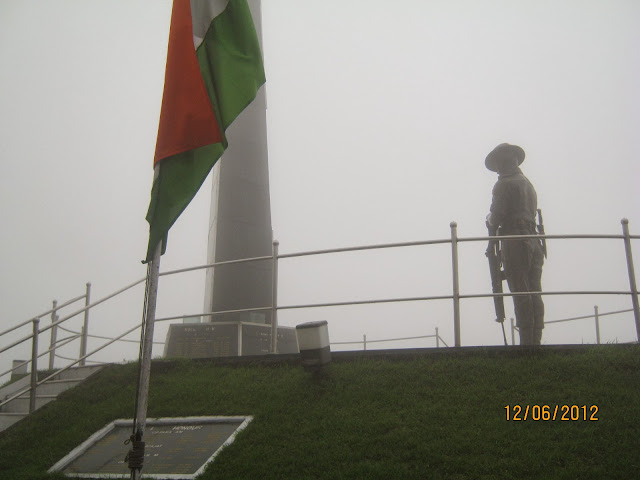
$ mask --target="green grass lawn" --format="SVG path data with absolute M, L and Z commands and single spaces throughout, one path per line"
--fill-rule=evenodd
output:
M 200 478 L 205 479 L 558 479 L 640 479 L 640 347 L 608 345 L 561 350 L 548 348 L 525 352 L 517 348 L 448 350 L 391 357 L 359 356 L 348 359 L 337 358 L 320 378 L 289 362 L 233 364 L 213 361 L 158 361 L 153 363 L 148 417 L 165 417 L 213 415 L 254 415 L 254 419 L 230 447 L 226 448 Z M 0 479 L 52 479 L 65 477 L 45 474 L 47 469 L 92 434 L 116 418 L 132 418 L 137 367 L 133 364 L 108 368 L 0 435 Z M 556 420 L 506 421 L 506 405 L 549 405 L 551 416 L 556 405 L 586 405 L 588 419 L 597 409 L 596 420 L 576 420 L 562 421 L 560 408 Z

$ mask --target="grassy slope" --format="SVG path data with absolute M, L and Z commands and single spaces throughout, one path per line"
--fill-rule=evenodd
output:
M 226 448 L 201 479 L 280 478 L 363 478 L 504 479 L 551 478 L 572 479 L 635 478 L 640 467 L 640 351 L 639 347 L 602 346 L 562 352 L 544 350 L 525 354 L 500 354 L 493 350 L 390 358 L 367 358 L 331 363 L 325 378 L 315 378 L 298 366 L 289 364 L 231 366 L 199 361 L 155 362 L 153 369 L 148 417 L 252 414 L 256 418 L 231 447 Z M 43 472 L 99 428 L 117 418 L 130 418 L 133 410 L 135 365 L 111 367 L 0 435 L 0 478 L 24 479 L 65 478 Z M 505 421 L 505 405 L 561 404 L 598 405 L 598 421 Z

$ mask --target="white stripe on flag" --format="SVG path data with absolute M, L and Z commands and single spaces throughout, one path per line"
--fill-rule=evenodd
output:
M 202 42 L 211 22 L 214 18 L 222 13 L 228 4 L 228 0 L 191 0 L 192 26 L 193 30 L 194 46 L 197 49 Z

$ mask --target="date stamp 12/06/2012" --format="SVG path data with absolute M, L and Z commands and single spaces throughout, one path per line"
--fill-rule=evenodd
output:
M 506 417 L 506 421 L 525 421 L 529 420 L 538 421 L 598 421 L 598 413 L 599 409 L 597 405 L 523 405 L 515 404 L 515 405 L 505 405 Z

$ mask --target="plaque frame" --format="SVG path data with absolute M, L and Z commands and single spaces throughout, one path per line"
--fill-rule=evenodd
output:
M 202 473 L 209 464 L 213 462 L 222 449 L 233 443 L 238 433 L 246 428 L 253 419 L 253 416 L 209 416 L 187 417 L 171 417 L 147 419 L 146 427 L 155 426 L 177 426 L 199 424 L 218 424 L 241 423 L 232 433 L 194 473 L 144 473 L 144 467 L 141 479 L 192 480 Z M 47 473 L 58 472 L 63 472 L 65 476 L 70 478 L 105 479 L 130 479 L 130 473 L 117 474 L 111 473 L 66 473 L 62 471 L 86 452 L 94 445 L 109 434 L 117 427 L 127 427 L 132 428 L 133 419 L 117 419 L 93 434 L 50 468 Z

